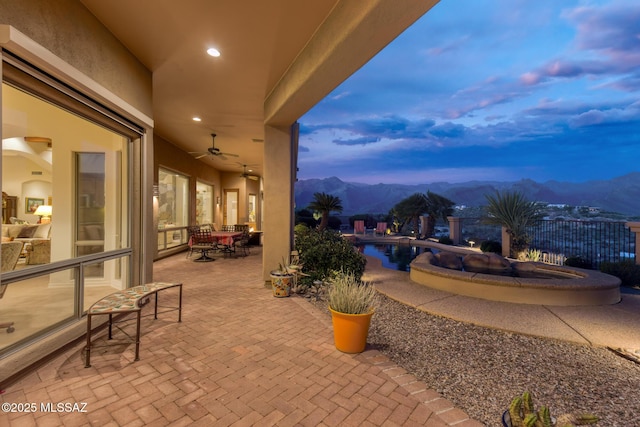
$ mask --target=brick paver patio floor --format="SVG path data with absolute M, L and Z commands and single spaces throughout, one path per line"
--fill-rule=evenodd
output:
M 0 398 L 3 403 L 36 403 L 36 412 L 0 413 L 0 425 L 21 426 L 196 426 L 383 426 L 478 427 L 482 425 L 374 350 L 355 355 L 342 354 L 334 348 L 330 319 L 302 297 L 274 298 L 261 277 L 261 248 L 254 248 L 246 258 L 221 258 L 209 263 L 195 263 L 181 254 L 157 262 L 154 267 L 154 280 L 184 283 L 183 322 L 176 323 L 176 312 L 161 314 L 159 319 L 143 318 L 140 361 L 133 362 L 134 350 L 131 344 L 116 345 L 92 350 L 91 368 L 84 368 L 82 341 L 7 388 Z M 161 293 L 162 301 L 175 302 L 176 289 Z M 78 406 L 55 408 L 56 403 L 70 403 Z M 96 335 L 98 342 L 104 341 L 104 331 Z M 153 312 L 152 303 L 142 313 Z

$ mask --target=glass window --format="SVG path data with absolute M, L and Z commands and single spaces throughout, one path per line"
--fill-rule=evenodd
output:
M 76 308 L 76 292 L 78 288 L 77 269 L 73 268 L 50 274 L 33 277 L 8 284 L 1 300 L 0 323 L 12 323 L 13 333 L 6 333 L 0 330 L 0 351 L 6 350 L 27 339 L 72 319 L 78 315 Z
M 76 162 L 75 167 L 77 184 L 76 189 L 76 236 L 76 255 L 80 256 L 99 253 L 104 251 L 105 200 L 105 153 L 76 153 Z M 85 272 L 92 276 L 102 276 L 102 265 L 100 264 Z
M 128 137 L 103 123 L 99 125 L 49 98 L 33 95 L 28 84 L 22 86 L 6 79 L 3 68 L 2 99 L 2 249 L 2 281 L 0 287 L 0 323 L 12 323 L 12 334 L 0 333 L 0 354 L 81 316 L 86 308 L 105 295 L 130 286 L 130 254 L 114 253 L 113 258 L 105 260 L 104 254 L 118 249 L 130 249 L 129 167 L 131 142 Z M 69 266 L 69 261 L 83 256 L 82 261 Z
M 209 224 L 213 223 L 213 186 L 198 181 L 196 184 L 196 224 Z
M 188 198 L 189 194 L 188 189 L 189 177 L 161 168 L 159 170 L 159 183 L 158 187 L 159 191 L 158 200 L 158 228 L 181 227 L 189 225 L 189 218 L 188 214 L 189 210 Z
M 256 215 L 256 195 L 254 194 L 249 194 L 248 209 L 248 220 L 250 224 L 251 227 L 255 229 L 256 225 L 257 218 Z

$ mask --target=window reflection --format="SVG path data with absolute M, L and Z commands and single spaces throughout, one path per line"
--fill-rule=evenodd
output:
M 179 227 L 188 225 L 188 214 L 189 210 L 188 201 L 188 177 L 175 172 L 160 168 L 159 173 L 158 219 L 159 228 Z
M 196 224 L 209 224 L 213 223 L 213 186 L 203 183 L 198 181 L 196 185 Z
M 129 247 L 129 139 L 29 93 L 3 82 L 2 87 L 2 250 L 2 277 L 0 288 L 0 325 L 13 322 L 11 334 L 0 329 L 0 355 L 81 316 L 84 309 L 107 294 L 130 286 L 129 256 L 106 261 L 69 265 L 68 261 L 80 256 L 89 256 Z M 52 266 L 67 261 L 60 271 L 37 271 L 34 267 Z M 9 280 L 3 276 L 11 272 Z

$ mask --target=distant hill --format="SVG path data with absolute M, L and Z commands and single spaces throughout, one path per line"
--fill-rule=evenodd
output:
M 299 180 L 295 186 L 295 201 L 298 209 L 308 206 L 315 192 L 324 192 L 341 198 L 344 209 L 342 215 L 386 213 L 399 201 L 417 192 L 424 193 L 428 190 L 451 199 L 456 205 L 477 206 L 487 205 L 485 195 L 505 190 L 518 191 L 524 194 L 528 200 L 575 206 L 584 206 L 599 207 L 602 211 L 616 212 L 630 216 L 640 216 L 640 172 L 635 172 L 609 180 L 597 180 L 578 183 L 551 181 L 540 183 L 527 179 L 511 182 L 474 181 L 454 184 L 443 182 L 417 185 L 383 184 L 370 185 L 366 184 L 344 182 L 337 178 Z

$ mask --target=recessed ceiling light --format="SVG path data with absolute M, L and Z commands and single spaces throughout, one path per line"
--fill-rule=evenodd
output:
M 218 57 L 221 55 L 220 51 L 214 48 L 210 48 L 207 50 L 207 54 L 214 57 Z
M 201 118 L 196 116 L 195 118 L 194 116 L 192 120 L 196 122 L 201 122 L 202 119 Z

